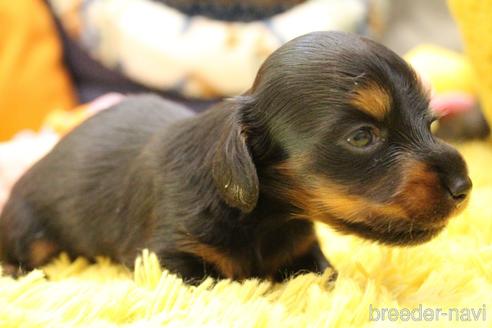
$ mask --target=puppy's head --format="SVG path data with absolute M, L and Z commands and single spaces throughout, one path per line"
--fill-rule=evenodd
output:
M 298 38 L 286 44 L 269 57 L 260 70 L 252 89 L 239 99 L 238 122 L 248 149 L 243 156 L 251 156 L 257 172 L 250 170 L 248 174 L 235 173 L 248 181 L 259 181 L 259 192 L 283 199 L 294 205 L 298 216 L 327 223 L 341 231 L 390 244 L 415 244 L 428 240 L 442 230 L 450 216 L 463 207 L 471 187 L 465 162 L 456 150 L 431 135 L 430 125 L 434 118 L 429 106 L 429 98 L 414 71 L 397 55 L 383 46 L 364 38 L 339 32 L 316 32 Z M 258 189 L 249 187 L 242 191 L 242 198 L 255 202 L 258 197 L 247 195 L 249 189 L 257 193 Z M 250 204 L 249 211 L 255 206 Z

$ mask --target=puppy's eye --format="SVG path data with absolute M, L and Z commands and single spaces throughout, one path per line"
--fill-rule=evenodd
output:
M 351 145 L 358 148 L 364 148 L 369 146 L 373 144 L 377 137 L 376 136 L 373 129 L 369 127 L 364 127 L 360 129 L 359 129 L 354 132 L 347 138 L 347 142 Z

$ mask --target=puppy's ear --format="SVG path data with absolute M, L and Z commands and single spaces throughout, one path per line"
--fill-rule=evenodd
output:
M 246 143 L 246 138 L 238 121 L 235 115 L 231 115 L 226 124 L 222 133 L 216 150 L 213 158 L 212 171 L 214 181 L 224 200 L 228 205 L 240 209 L 243 213 L 248 213 L 252 211 L 256 205 L 259 193 L 259 184 L 256 169 Z

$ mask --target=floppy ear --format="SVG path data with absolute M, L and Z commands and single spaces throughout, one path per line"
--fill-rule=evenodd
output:
M 231 115 L 227 122 L 222 133 L 213 157 L 212 172 L 214 181 L 224 200 L 228 205 L 240 209 L 243 213 L 248 213 L 252 211 L 256 205 L 259 193 L 259 185 L 257 173 L 246 143 L 246 139 L 235 115 Z

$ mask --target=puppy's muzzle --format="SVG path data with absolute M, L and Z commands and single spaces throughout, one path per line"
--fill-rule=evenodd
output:
M 442 187 L 447 191 L 450 202 L 456 206 L 461 205 L 468 197 L 472 188 L 472 181 L 468 175 L 468 171 L 465 162 L 460 154 L 453 148 L 440 142 L 435 149 L 431 149 L 428 153 L 426 161 L 433 167 L 438 174 Z

